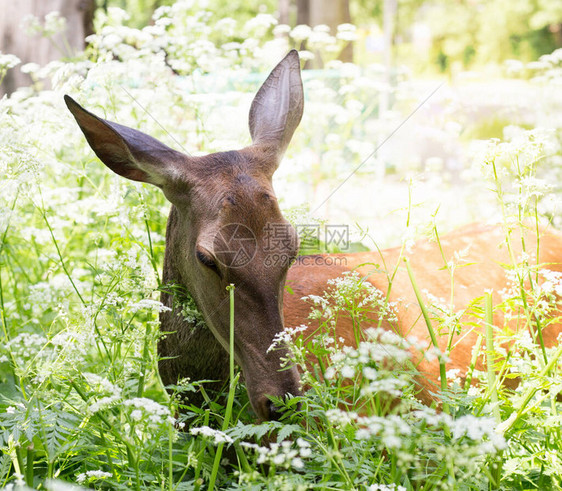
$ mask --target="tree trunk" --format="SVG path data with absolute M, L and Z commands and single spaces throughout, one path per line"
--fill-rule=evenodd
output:
M 314 26 L 324 24 L 329 26 L 332 34 L 336 34 L 338 25 L 351 22 L 349 6 L 349 0 L 309 0 L 309 25 Z M 349 43 L 339 56 L 340 61 L 351 62 L 353 59 L 353 52 L 352 45 Z
M 4 53 L 14 54 L 20 58 L 23 64 L 33 62 L 43 65 L 51 61 L 66 57 L 70 57 L 84 49 L 85 43 L 84 38 L 93 32 L 93 17 L 95 9 L 95 0 L 0 0 L 0 50 Z M 21 25 L 25 16 L 32 15 L 39 18 L 42 23 L 46 14 L 53 11 L 58 11 L 62 17 L 66 17 L 66 27 L 64 31 L 55 35 L 49 39 L 38 34 L 29 36 L 25 32 Z M 19 70 L 21 65 L 8 71 L 0 88 L 0 94 L 13 92 L 16 88 L 30 84 L 31 78 Z
M 562 23 L 558 23 L 549 26 L 549 29 L 553 36 L 555 43 L 556 47 L 558 48 L 562 47 Z
M 310 0 L 297 0 L 297 25 L 305 24 L 310 26 Z
M 291 0 L 279 0 L 278 2 L 279 18 L 279 23 L 289 25 L 290 23 Z

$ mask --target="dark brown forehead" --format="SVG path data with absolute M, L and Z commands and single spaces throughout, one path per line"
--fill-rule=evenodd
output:
M 263 183 L 260 179 L 243 172 L 235 176 L 228 189 L 221 198 L 220 205 L 220 211 L 221 221 L 242 223 L 249 227 L 253 230 L 258 231 L 265 227 L 268 222 L 278 222 L 283 220 L 279 207 L 271 186 Z
M 233 151 L 219 152 L 196 158 L 196 174 L 201 178 L 207 178 L 220 176 L 234 178 L 241 175 L 249 175 L 259 181 L 270 182 L 272 174 L 270 171 L 271 164 L 275 162 L 275 156 L 263 149 L 255 148 L 252 146 L 239 150 Z
M 240 151 L 221 152 L 198 158 L 196 195 L 203 197 L 204 206 L 208 215 L 218 215 L 221 223 L 242 223 L 256 231 L 261 230 L 267 222 L 276 222 L 283 221 L 271 182 L 271 176 L 262 170 L 259 160 L 259 156 L 254 155 L 248 148 Z

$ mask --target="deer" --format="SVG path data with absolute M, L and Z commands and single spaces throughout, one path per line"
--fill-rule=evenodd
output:
M 171 290 L 162 289 L 161 301 L 169 310 L 160 313 L 161 332 L 166 333 L 158 340 L 159 374 L 165 387 L 181 379 L 217 381 L 217 388 L 229 379 L 229 306 L 227 285 L 235 284 L 235 325 L 234 356 L 243 373 L 250 402 L 259 420 L 279 420 L 284 414 L 271 400 L 302 394 L 299 371 L 293 366 L 280 370 L 281 363 L 288 355 L 286 347 L 270 350 L 273 340 L 287 326 L 310 325 L 305 334 L 313 335 L 317 326 L 307 321 L 310 307 L 302 298 L 308 295 L 322 295 L 329 280 L 355 270 L 379 290 L 388 292 L 389 278 L 381 266 L 373 272 L 373 264 L 395 264 L 401 257 L 400 247 L 373 252 L 309 256 L 298 256 L 299 242 L 296 230 L 282 215 L 272 184 L 272 176 L 278 167 L 303 114 L 304 97 L 299 56 L 293 49 L 273 69 L 254 97 L 249 112 L 250 145 L 238 150 L 194 156 L 178 151 L 139 131 L 104 119 L 88 111 L 66 94 L 65 102 L 93 151 L 101 161 L 115 173 L 130 180 L 148 183 L 160 188 L 171 205 L 167 225 L 162 284 L 179 285 L 188 292 L 202 315 L 205 326 L 184 318 Z M 443 267 L 443 257 L 452 257 L 456 251 L 467 250 L 466 265 L 455 273 L 455 304 L 461 308 L 490 288 L 496 293 L 508 283 L 501 265 L 509 262 L 509 255 L 502 243 L 502 227 L 476 223 L 466 226 L 441 237 L 441 250 L 436 243 L 422 240 L 416 243 L 408 254 L 411 268 L 418 282 L 439 298 L 450 295 L 450 277 Z M 394 277 L 389 300 L 397 302 L 397 321 L 393 327 L 385 321 L 383 327 L 423 339 L 429 338 L 408 274 L 401 266 Z M 562 235 L 555 230 L 541 230 L 538 262 L 557 272 L 562 272 Z M 456 346 L 447 367 L 466 370 L 478 335 L 476 331 L 455 336 Z M 417 362 L 421 399 L 428 401 L 439 377 L 438 363 L 421 358 Z M 275 252 L 289 259 L 273 264 L 267 260 L 272 251 L 268 246 L 272 225 L 284 227 L 284 240 L 278 243 Z M 349 319 L 342 319 L 336 327 L 336 337 L 354 345 L 353 325 Z M 559 323 L 544 329 L 545 344 L 552 346 L 562 329 Z M 528 230 L 525 238 L 529 244 L 537 244 L 537 234 Z M 521 254 L 521 246 L 515 246 L 514 254 Z M 329 258 L 338 258 L 337 264 L 330 264 Z M 444 351 L 444 340 L 439 339 L 440 349 Z

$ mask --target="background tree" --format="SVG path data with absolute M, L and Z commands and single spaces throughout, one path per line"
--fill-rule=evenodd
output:
M 93 32 L 93 18 L 95 10 L 95 0 L 20 0 L 16 1 L 2 0 L 0 11 L 0 50 L 4 53 L 14 54 L 21 60 L 23 64 L 33 62 L 42 65 L 57 59 L 71 57 L 85 48 L 85 37 Z M 21 65 L 7 72 L 0 88 L 0 93 L 11 93 L 18 87 L 31 83 L 31 77 L 20 70 Z M 52 12 L 59 12 L 60 16 L 52 15 L 46 15 Z
M 335 33 L 338 25 L 346 23 L 351 23 L 349 0 L 297 0 L 297 24 L 306 24 L 311 26 L 322 25 L 328 25 L 333 35 Z M 351 62 L 353 58 L 352 44 L 349 44 L 340 52 L 339 60 Z

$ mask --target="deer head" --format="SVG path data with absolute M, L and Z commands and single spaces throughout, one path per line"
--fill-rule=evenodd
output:
M 227 351 L 229 347 L 229 310 L 226 286 L 232 282 L 235 286 L 235 358 L 243 371 L 252 405 L 261 419 L 275 419 L 280 415 L 268 396 L 282 396 L 299 393 L 299 377 L 295 368 L 280 371 L 280 360 L 286 354 L 283 350 L 267 351 L 275 335 L 283 329 L 283 291 L 290 259 L 296 256 L 298 249 L 298 235 L 281 214 L 272 185 L 272 177 L 301 119 L 304 101 L 298 53 L 293 50 L 276 66 L 257 93 L 251 105 L 249 122 L 252 144 L 240 150 L 216 153 L 201 157 L 193 157 L 172 149 L 144 133 L 100 118 L 84 109 L 70 97 L 65 96 L 66 103 L 96 155 L 115 173 L 132 180 L 150 183 L 160 188 L 172 205 L 167 233 L 166 254 L 172 271 L 169 275 L 191 294 L 214 336 Z M 271 241 L 272 227 L 283 231 L 283 241 L 276 241 L 274 251 Z M 273 252 L 287 261 L 270 261 Z

